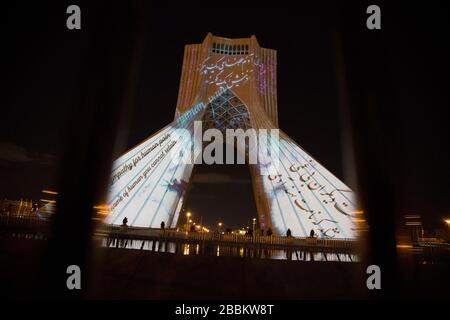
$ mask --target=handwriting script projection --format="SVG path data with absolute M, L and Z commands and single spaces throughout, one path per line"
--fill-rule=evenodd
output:
M 194 121 L 201 120 L 204 128 L 216 128 L 223 132 L 227 129 L 278 129 L 278 110 L 276 94 L 276 51 L 260 47 L 255 37 L 239 39 L 228 39 L 208 34 L 203 43 L 185 46 L 178 98 L 174 120 L 160 131 L 124 154 L 114 162 L 109 192 L 108 203 L 111 209 L 106 221 L 113 224 L 121 224 L 124 217 L 128 218 L 129 224 L 133 226 L 158 228 L 162 220 L 167 226 L 176 227 L 183 209 L 194 164 L 181 162 L 190 149 L 195 156 L 193 133 Z M 312 229 L 320 238 L 355 238 L 352 214 L 357 208 L 355 195 L 350 189 L 280 130 L 279 139 L 260 139 L 257 164 L 250 164 L 259 222 L 263 229 L 271 228 L 275 233 L 284 235 L 289 227 L 294 236 L 309 236 Z M 263 150 L 273 150 L 273 146 L 277 152 L 263 152 Z

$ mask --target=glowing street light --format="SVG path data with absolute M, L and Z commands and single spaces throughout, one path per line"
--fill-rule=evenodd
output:
M 253 218 L 253 236 L 255 236 L 256 228 L 256 218 Z
M 186 228 L 188 232 L 189 230 L 189 224 L 192 220 L 189 218 L 192 216 L 191 212 L 188 211 L 186 214 Z
M 218 225 L 218 229 L 220 235 L 222 224 L 222 222 L 219 222 Z
M 447 225 L 449 228 L 450 230 L 450 219 L 444 219 L 444 221 Z
M 45 190 L 45 189 L 40 192 L 47 194 L 56 195 L 58 194 L 58 192 L 50 190 Z

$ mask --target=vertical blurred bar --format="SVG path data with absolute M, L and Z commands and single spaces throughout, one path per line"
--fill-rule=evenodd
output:
M 125 132 L 128 122 L 127 116 L 132 106 L 143 47 L 145 6 L 143 1 L 123 2 L 118 3 L 105 1 L 80 5 L 82 13 L 82 29 L 88 37 L 84 64 L 81 74 L 79 86 L 74 97 L 70 122 L 67 126 L 66 141 L 60 172 L 59 192 L 57 202 L 57 211 L 52 222 L 52 230 L 47 251 L 34 294 L 39 297 L 66 299 L 87 297 L 89 289 L 89 282 L 93 223 L 92 218 L 93 206 L 104 200 L 108 182 L 114 153 L 119 132 Z M 66 270 L 69 265 L 77 265 L 81 268 L 82 290 L 68 290 L 66 284 L 68 276 Z
M 353 128 L 349 103 L 350 103 L 350 97 L 349 86 L 346 71 L 345 57 L 343 45 L 343 38 L 342 31 L 339 27 L 339 21 L 335 20 L 336 23 L 331 31 L 331 39 L 333 51 L 335 68 L 337 96 L 337 101 L 339 117 L 343 168 L 344 180 L 351 189 L 359 196 L 357 171 L 356 164 L 355 148 L 353 134 Z M 361 289 L 365 286 L 360 284 L 365 283 L 365 274 L 364 265 L 358 264 L 357 272 L 353 275 L 353 281 L 358 284 L 351 288 L 354 288 L 353 297 L 360 298 L 367 298 L 367 292 Z M 362 261 L 367 261 L 367 230 L 365 230 L 363 223 L 357 222 L 356 226 L 358 233 L 358 255 Z M 360 212 L 361 204 L 358 198 L 358 212 Z M 360 219 L 363 215 L 354 218 Z
M 355 150 L 359 197 L 369 226 L 369 232 L 367 236 L 367 252 L 363 253 L 362 266 L 365 270 L 368 265 L 376 264 L 381 270 L 381 290 L 372 290 L 368 292 L 372 298 L 393 298 L 398 291 L 396 243 L 395 239 L 396 225 L 396 210 L 394 201 L 395 191 L 394 185 L 397 165 L 395 158 L 395 152 L 392 148 L 395 138 L 396 120 L 393 89 L 391 85 L 392 77 L 389 69 L 388 56 L 388 49 L 383 37 L 383 30 L 369 30 L 366 26 L 366 20 L 368 16 L 366 9 L 371 3 L 359 4 L 342 2 L 339 6 L 340 32 L 335 34 L 335 45 L 342 47 L 341 58 L 343 67 L 337 69 L 344 73 L 344 79 L 337 80 L 346 82 L 338 84 L 338 90 L 344 91 L 341 96 L 349 110 Z

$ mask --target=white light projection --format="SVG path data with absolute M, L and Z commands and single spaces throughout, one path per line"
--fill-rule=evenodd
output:
M 158 228 L 163 220 L 168 228 L 176 226 L 194 165 L 177 161 L 194 142 L 192 138 L 195 120 L 203 120 L 205 110 L 212 110 L 205 119 L 213 126 L 225 129 L 231 126 L 246 128 L 250 125 L 255 129 L 278 130 L 268 117 L 265 110 L 251 99 L 249 92 L 255 89 L 261 98 L 276 106 L 276 56 L 272 53 L 263 55 L 261 59 L 252 50 L 246 55 L 231 55 L 210 54 L 204 59 L 195 60 L 202 50 L 196 47 L 190 49 L 185 57 L 179 99 L 184 108 L 191 97 L 203 96 L 209 107 L 202 103 L 197 103 L 181 114 L 177 107 L 177 119 L 159 132 L 117 159 L 114 163 L 108 202 L 112 211 L 107 219 L 107 223 L 120 224 L 126 216 L 131 226 Z M 280 131 L 277 140 L 271 135 L 258 141 L 258 163 L 254 166 L 254 182 L 258 187 L 257 192 L 268 206 L 261 205 L 258 213 L 262 228 L 271 227 L 276 234 L 285 235 L 288 228 L 294 236 L 308 237 L 312 229 L 319 238 L 347 239 L 356 237 L 353 220 L 353 213 L 357 208 L 355 193 L 313 158 L 284 133 Z M 237 124 L 238 115 L 247 114 L 246 124 Z M 237 106 L 246 108 L 246 112 L 233 114 Z M 244 95 L 243 99 L 236 94 L 239 90 Z M 214 92 L 213 96 L 206 96 L 206 92 Z M 216 110 L 221 110 L 220 114 L 215 114 Z
M 265 192 L 269 201 L 271 220 L 273 226 L 279 234 L 285 234 L 287 229 L 291 229 L 293 235 L 303 237 L 309 236 L 312 229 L 319 238 L 352 238 L 356 237 L 352 215 L 356 208 L 356 200 L 353 192 L 349 188 L 282 133 L 279 141 L 275 143 L 279 144 L 278 154 L 270 155 L 260 153 L 260 158 L 264 165 L 259 166 Z M 264 170 L 266 166 L 271 164 L 278 159 L 280 164 L 270 174 Z M 269 150 L 278 149 L 267 146 Z
M 108 195 L 108 203 L 111 212 L 106 221 L 111 224 L 122 224 L 123 218 L 127 217 L 129 225 L 139 227 L 159 227 L 163 220 L 167 226 L 175 227 L 181 207 L 185 190 L 192 170 L 192 165 L 183 163 L 176 158 L 183 156 L 182 152 L 191 147 L 193 142 L 191 135 L 193 128 L 193 121 L 201 118 L 204 110 L 204 103 L 199 103 L 184 113 L 173 122 L 158 133 L 132 149 L 120 157 L 114 162 L 110 187 Z
M 269 203 L 271 224 L 276 233 L 285 234 L 288 227 L 294 236 L 308 237 L 312 229 L 320 238 L 355 238 L 351 213 L 355 210 L 354 193 L 345 185 L 292 141 L 288 136 L 281 132 L 280 136 L 271 133 L 258 140 L 258 161 L 256 165 L 262 178 L 263 189 Z M 186 164 L 176 157 L 177 153 L 193 148 L 193 121 L 203 118 L 204 109 L 202 102 L 180 116 L 178 120 L 116 160 L 112 176 L 109 202 L 112 212 L 108 220 L 112 224 L 121 224 L 123 218 L 128 217 L 131 226 L 148 227 L 158 227 L 163 220 L 170 227 L 175 227 L 182 204 L 183 198 L 192 170 L 193 164 Z M 235 104 L 242 104 L 234 100 L 239 98 L 230 90 L 220 91 L 215 100 L 211 98 L 211 105 L 223 106 L 233 100 Z

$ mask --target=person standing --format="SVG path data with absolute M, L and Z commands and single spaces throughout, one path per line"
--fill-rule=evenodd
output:
M 292 235 L 292 233 L 289 227 L 286 232 L 286 236 L 289 237 L 293 236 Z

